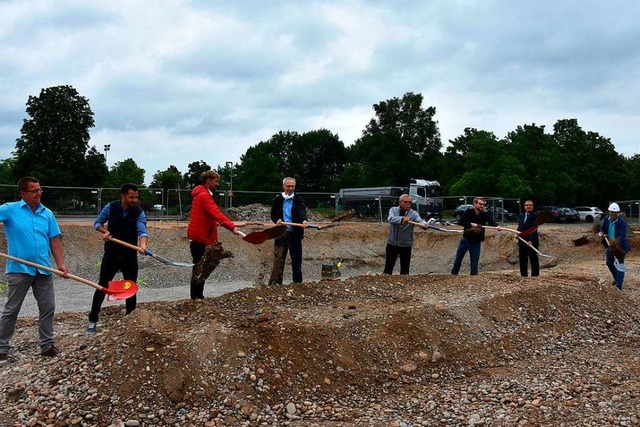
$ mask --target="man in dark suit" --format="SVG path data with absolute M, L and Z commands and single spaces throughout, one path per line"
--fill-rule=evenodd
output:
M 519 259 L 520 272 L 522 277 L 528 277 L 528 266 L 529 260 L 531 265 L 531 277 L 539 276 L 539 260 L 538 255 L 531 247 L 539 248 L 539 238 L 537 229 L 530 233 L 521 233 L 533 227 L 534 227 L 537 215 L 533 210 L 535 206 L 531 200 L 526 200 L 524 206 L 525 213 L 520 214 L 517 231 L 522 232 L 518 235 L 528 243 L 526 243 L 518 239 Z
M 287 225 L 287 229 L 285 235 L 274 240 L 274 260 L 272 272 L 269 282 L 270 285 L 283 283 L 283 277 L 286 257 L 288 252 L 291 258 L 292 272 L 292 279 L 293 283 L 302 283 L 302 242 L 304 235 L 304 229 L 307 225 L 307 214 L 305 204 L 301 196 L 295 193 L 296 181 L 293 177 L 286 177 L 283 181 L 283 192 L 275 197 L 272 205 L 271 216 L 272 221 L 277 224 L 282 223 L 293 223 L 298 225 L 296 226 Z

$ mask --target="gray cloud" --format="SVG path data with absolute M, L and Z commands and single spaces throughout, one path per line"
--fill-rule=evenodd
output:
M 238 160 L 247 148 L 281 130 L 306 131 L 324 127 L 339 135 L 348 144 L 358 137 L 372 114 L 372 104 L 412 91 L 424 93 L 426 106 L 435 105 L 444 142 L 457 137 L 467 125 L 490 131 L 500 137 L 524 123 L 545 124 L 549 132 L 557 119 L 576 117 L 583 128 L 611 138 L 618 151 L 629 156 L 638 152 L 638 80 L 635 76 L 640 60 L 637 49 L 640 33 L 635 21 L 640 5 L 624 2 L 571 1 L 558 3 L 547 0 L 535 2 L 442 0 L 424 3 L 404 1 L 262 2 L 214 3 L 202 1 L 128 2 L 122 0 L 96 4 L 69 0 L 50 3 L 27 0 L 0 3 L 0 54 L 3 58 L 0 84 L 0 158 L 9 157 L 19 133 L 28 97 L 51 85 L 70 84 L 91 101 L 97 124 L 92 133 L 92 145 L 110 144 L 109 165 L 132 156 L 150 175 L 172 164 L 185 171 L 188 163 L 201 159 L 215 165 Z

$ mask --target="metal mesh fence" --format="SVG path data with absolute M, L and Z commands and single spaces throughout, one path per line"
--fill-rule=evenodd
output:
M 58 215 L 65 216 L 96 216 L 105 204 L 120 198 L 120 188 L 62 187 L 43 186 L 42 203 Z M 139 203 L 150 219 L 187 219 L 191 205 L 191 190 L 183 189 L 139 188 Z M 277 191 L 234 191 L 232 194 L 226 190 L 218 190 L 214 195 L 217 205 L 224 209 L 255 204 L 270 206 Z M 325 193 L 299 192 L 303 197 L 307 206 L 328 218 L 339 215 L 353 207 L 339 199 L 338 193 Z M 491 213 L 497 222 L 513 221 L 522 211 L 521 201 L 515 198 L 485 197 L 487 203 L 486 210 Z M 385 221 L 390 207 L 397 205 L 397 198 L 379 197 L 361 201 L 359 216 L 374 221 Z M 458 206 L 472 203 L 474 196 L 442 196 L 442 218 L 447 219 L 455 219 L 455 211 Z M 622 210 L 631 221 L 640 221 L 639 200 L 619 202 Z M 0 203 L 18 200 L 16 185 L 0 185 Z

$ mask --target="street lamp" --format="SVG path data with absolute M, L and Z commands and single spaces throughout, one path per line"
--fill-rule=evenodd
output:
M 105 164 L 107 163 L 108 153 L 110 150 L 111 145 L 110 144 L 106 144 L 104 145 L 105 157 Z
M 230 167 L 230 182 L 229 195 L 229 207 L 232 208 L 233 187 L 233 162 L 227 160 L 226 165 L 228 167 Z

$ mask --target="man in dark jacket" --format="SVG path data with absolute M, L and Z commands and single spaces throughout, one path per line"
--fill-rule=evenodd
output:
M 290 254 L 292 267 L 292 279 L 293 283 L 302 283 L 302 240 L 304 236 L 304 229 L 307 225 L 307 216 L 306 207 L 302 198 L 295 193 L 296 180 L 290 176 L 283 179 L 283 192 L 275 197 L 273 203 L 271 213 L 271 220 L 275 223 L 294 223 L 300 226 L 294 226 L 288 225 L 286 232 L 283 236 L 274 241 L 274 262 L 269 284 L 282 284 L 286 257 L 288 252 Z
M 457 250 L 451 274 L 456 275 L 458 274 L 465 254 L 468 250 L 470 254 L 470 275 L 477 275 L 481 249 L 481 242 L 484 241 L 485 229 L 481 227 L 486 224 L 496 227 L 497 223 L 492 219 L 488 213 L 484 211 L 486 201 L 481 197 L 476 197 L 473 201 L 473 207 L 466 210 L 458 222 L 459 225 L 464 227 L 464 231 Z
M 625 274 L 625 270 L 623 267 L 626 254 L 630 251 L 630 246 L 627 238 L 628 224 L 620 214 L 621 210 L 618 204 L 614 202 L 608 208 L 609 215 L 603 219 L 599 234 L 602 238 L 606 248 L 605 253 L 605 258 L 606 264 L 614 279 L 614 284 L 618 289 L 622 290 Z M 614 245 L 617 247 L 615 251 L 610 248 Z
M 528 244 L 518 239 L 519 260 L 520 272 L 522 277 L 528 277 L 528 266 L 529 260 L 531 265 L 531 277 L 539 276 L 539 259 L 538 255 L 532 248 L 539 248 L 539 238 L 537 229 L 530 233 L 519 234 L 520 237 L 528 243 Z M 524 206 L 525 213 L 520 214 L 517 231 L 522 232 L 530 229 L 535 226 L 537 215 L 534 211 L 534 203 L 530 200 L 526 200 Z
M 138 204 L 138 187 L 132 183 L 128 183 L 121 186 L 121 199 L 111 202 L 104 207 L 94 223 L 94 229 L 100 233 L 104 241 L 104 253 L 100 269 L 99 284 L 103 287 L 108 288 L 109 284 L 118 271 L 122 271 L 123 279 L 136 282 L 138 273 L 137 251 L 110 241 L 111 236 L 136 246 L 140 241 L 140 248 L 139 252 L 143 254 L 147 247 L 148 240 L 145 214 Z M 94 293 L 89 319 L 89 323 L 86 332 L 91 335 L 96 333 L 96 324 L 99 319 L 99 313 L 106 294 L 97 290 Z M 131 313 L 136 307 L 136 294 L 126 300 L 126 314 Z

